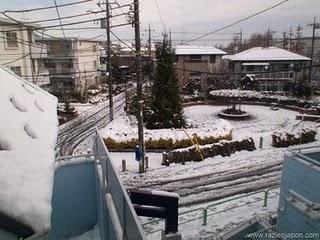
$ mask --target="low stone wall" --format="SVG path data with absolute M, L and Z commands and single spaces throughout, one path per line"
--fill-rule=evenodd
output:
M 255 144 L 253 138 L 248 138 L 250 139 L 246 139 L 239 141 L 221 141 L 218 143 L 210 145 L 212 146 L 201 148 L 201 152 L 204 159 L 207 158 L 216 156 L 220 155 L 221 156 L 229 156 L 234 153 L 243 150 L 252 151 L 256 150 Z M 167 154 L 162 164 L 164 165 L 168 165 L 171 163 L 183 163 L 189 161 L 202 161 L 200 153 L 194 148 L 189 148 L 191 149 L 183 150 L 173 151 Z
M 294 145 L 302 144 L 311 142 L 315 141 L 316 131 L 309 129 L 303 129 L 301 134 L 299 133 L 294 134 L 290 134 L 286 132 L 280 133 L 276 133 L 272 134 L 272 146 L 277 147 L 288 147 Z

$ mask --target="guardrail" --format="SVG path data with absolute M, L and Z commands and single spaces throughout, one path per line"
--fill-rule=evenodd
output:
M 268 204 L 269 194 L 271 190 L 279 189 L 279 185 L 274 187 L 270 188 L 259 191 L 253 192 L 242 196 L 236 197 L 215 203 L 212 204 L 205 207 L 201 207 L 187 211 L 180 213 L 179 212 L 179 217 L 190 213 L 196 212 L 200 212 L 200 214 L 193 218 L 180 222 L 179 221 L 179 225 L 202 219 L 202 226 L 206 226 L 208 223 L 208 217 L 226 211 L 226 210 L 215 212 L 209 213 L 209 210 L 222 204 L 224 204 L 232 201 L 241 199 L 254 195 L 261 193 L 263 194 L 263 203 L 262 207 L 267 207 Z M 261 201 L 261 199 L 260 199 L 250 202 L 246 202 L 245 204 L 238 206 L 228 208 L 228 210 L 234 209 L 245 206 L 249 204 L 254 203 Z M 161 220 L 156 219 L 142 224 L 143 227 L 154 224 L 158 223 L 163 220 Z M 145 233 L 148 234 L 152 234 L 162 230 L 163 229 L 158 229 Z M 280 194 L 275 194 L 278 195 Z
M 127 193 L 118 176 L 114 166 L 112 162 L 109 157 L 109 153 L 106 147 L 102 138 L 96 130 L 95 145 L 95 151 L 97 167 L 101 172 L 99 173 L 101 180 L 103 192 L 101 192 L 102 196 L 106 196 L 106 198 L 103 198 L 107 204 L 108 209 L 111 216 L 111 220 L 113 224 L 113 230 L 117 233 L 115 235 L 122 234 L 122 239 L 128 239 L 143 240 L 145 239 L 145 235 L 139 220 L 132 205 L 131 201 Z M 104 239 L 114 239 L 107 230 L 104 234 L 108 236 Z

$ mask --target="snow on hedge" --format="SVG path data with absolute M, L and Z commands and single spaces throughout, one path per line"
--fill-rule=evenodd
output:
M 263 98 L 279 100 L 296 100 L 296 98 L 291 97 L 283 95 L 282 94 L 268 91 L 262 91 L 260 92 L 248 90 L 232 89 L 224 89 L 220 90 L 214 90 L 209 93 L 213 96 L 226 97 L 250 98 L 254 98 L 263 99 Z
M 25 81 L 21 78 L 4 68 L 0 67 L 0 107 L 1 111 L 0 128 L 0 211 L 13 218 L 30 226 L 36 231 L 44 231 L 50 227 L 51 205 L 54 171 L 54 151 L 57 135 L 58 124 L 57 117 L 57 99 L 39 88 Z
M 123 114 L 120 116 L 101 131 L 103 137 L 108 138 L 108 137 L 118 142 L 122 142 L 127 141 L 138 138 L 138 130 L 136 118 L 132 116 L 127 116 Z M 215 137 L 224 136 L 228 134 L 232 131 L 232 127 L 230 123 L 224 120 L 213 117 L 209 121 L 205 121 L 203 125 L 193 124 L 192 118 L 187 118 L 187 122 L 194 126 L 190 128 L 186 128 L 188 135 L 192 137 L 193 134 L 197 134 L 197 136 L 201 138 L 210 137 Z M 186 133 L 181 129 L 161 129 L 151 130 L 144 128 L 144 137 L 146 141 L 150 139 L 154 140 L 165 139 L 179 140 L 188 139 Z

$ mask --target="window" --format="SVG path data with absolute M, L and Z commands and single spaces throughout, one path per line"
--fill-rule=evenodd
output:
M 14 67 L 10 67 L 10 70 L 14 72 L 16 74 L 20 76 L 22 76 L 21 67 L 20 66 L 16 66 Z
M 246 66 L 246 71 L 249 72 L 253 72 L 255 70 L 255 66 L 253 65 L 250 65 Z
M 201 73 L 199 72 L 190 72 L 190 77 L 201 77 Z
M 189 62 L 192 63 L 201 63 L 202 61 L 202 56 L 200 55 L 190 55 L 190 59 Z
M 6 32 L 6 35 L 7 47 L 13 48 L 17 48 L 18 47 L 17 34 L 16 32 L 13 32 L 9 31 L 11 32 Z
M 210 55 L 210 63 L 216 63 L 216 55 Z
M 190 58 L 192 60 L 201 60 L 202 56 L 201 58 L 201 55 L 191 55 Z

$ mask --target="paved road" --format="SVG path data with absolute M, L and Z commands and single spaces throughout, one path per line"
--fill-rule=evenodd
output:
M 100 129 L 106 126 L 110 122 L 109 115 L 109 109 L 107 101 L 101 103 L 85 112 L 84 112 L 74 119 L 59 127 L 58 140 L 56 146 L 56 158 L 60 157 L 69 156 L 73 155 L 73 151 L 78 145 L 89 137 L 94 133 L 96 128 Z M 119 95 L 115 96 L 114 101 L 114 116 L 123 109 L 125 104 L 124 93 L 120 93 Z

